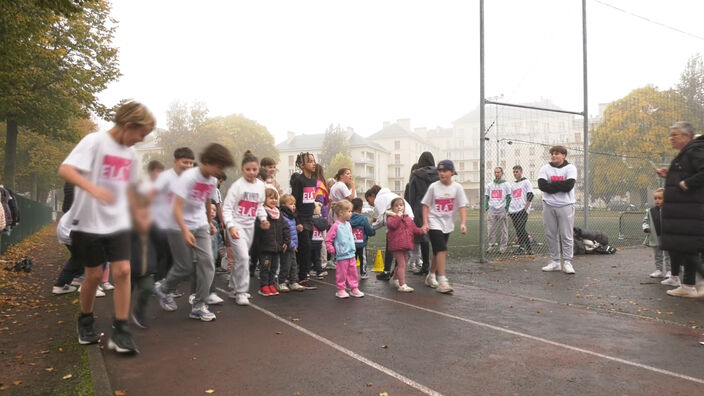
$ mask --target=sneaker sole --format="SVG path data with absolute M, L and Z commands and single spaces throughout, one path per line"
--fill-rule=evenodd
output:
M 195 319 L 200 320 L 205 322 L 209 322 L 215 320 L 216 318 L 217 317 L 210 318 L 206 318 L 202 316 L 189 313 L 189 318 L 191 319 Z
M 349 298 L 349 296 L 342 296 L 336 295 L 335 294 L 336 298 L 343 299 Z
M 173 308 L 160 302 L 160 305 L 163 310 L 169 312 L 173 312 L 177 310 L 177 306 L 176 308 Z
M 130 315 L 131 318 L 133 323 L 139 327 L 145 329 L 147 328 L 147 326 L 137 320 L 136 317 L 133 312 Z
M 108 340 L 108 344 L 107 346 L 109 350 L 113 350 L 117 352 L 117 353 L 126 354 L 138 354 L 139 352 L 137 349 L 133 350 L 125 348 L 123 348 L 118 345 L 111 339 Z
M 96 340 L 85 340 L 81 339 L 80 334 L 78 336 L 78 340 L 79 344 L 84 345 L 88 345 L 98 343 L 100 340 L 100 336 L 98 336 Z M 78 326 L 77 328 L 77 333 L 78 331 Z

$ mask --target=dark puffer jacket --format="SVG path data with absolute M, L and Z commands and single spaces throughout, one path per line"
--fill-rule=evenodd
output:
M 419 227 L 423 225 L 423 206 L 421 202 L 430 185 L 434 182 L 440 180 L 436 166 L 426 166 L 415 170 L 412 174 L 409 185 L 408 201 L 411 205 L 414 216 L 415 224 Z
M 253 247 L 257 254 L 270 253 L 283 253 L 283 244 L 290 245 L 290 234 L 286 220 L 280 216 L 276 219 L 272 219 L 270 215 L 267 215 L 267 220 L 269 221 L 270 225 L 269 229 L 265 230 L 261 228 L 261 224 L 259 219 L 256 219 L 255 224 L 255 231 Z
M 662 224 L 661 247 L 664 250 L 686 253 L 695 253 L 704 251 L 704 137 L 699 137 L 690 141 L 677 155 L 672 161 L 667 174 L 665 185 L 664 199 L 665 203 L 661 212 Z M 684 180 L 689 190 L 684 191 L 680 188 L 679 183 Z

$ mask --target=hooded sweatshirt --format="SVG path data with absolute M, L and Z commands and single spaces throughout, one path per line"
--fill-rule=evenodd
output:
M 512 195 L 511 186 L 503 179 L 501 180 L 495 180 L 488 184 L 486 188 L 486 202 L 485 209 L 494 212 L 508 212 L 511 200 L 511 193 Z
M 364 215 L 357 213 L 353 213 L 350 222 L 352 229 L 355 241 L 355 245 L 356 249 L 362 248 L 367 246 L 368 241 L 368 236 L 375 236 L 375 230 L 371 226 L 368 220 Z
M 423 206 L 421 202 L 430 185 L 439 179 L 437 168 L 433 165 L 429 165 L 415 170 L 412 174 L 409 183 L 408 201 L 411 206 L 414 216 L 414 221 L 417 226 L 422 226 L 422 214 Z

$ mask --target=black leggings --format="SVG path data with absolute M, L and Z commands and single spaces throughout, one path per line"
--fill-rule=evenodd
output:
M 668 251 L 671 259 L 671 273 L 675 276 L 679 274 L 679 266 L 684 265 L 684 275 L 681 283 L 687 285 L 694 285 L 696 282 L 696 272 L 698 272 L 704 277 L 704 266 L 703 268 L 699 253 L 687 253 L 672 251 Z

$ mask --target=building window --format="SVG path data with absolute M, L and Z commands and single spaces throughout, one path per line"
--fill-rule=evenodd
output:
M 476 170 L 474 171 L 478 170 L 478 161 L 473 161 L 473 170 Z
M 394 142 L 394 149 L 396 150 L 400 150 L 400 142 L 401 141 L 397 140 L 395 141 Z
M 465 165 L 464 161 L 460 161 L 462 162 L 459 162 L 459 166 L 460 170 L 464 170 L 465 169 Z
M 294 167 L 295 165 L 295 156 L 293 155 L 289 155 L 288 157 L 289 167 Z
M 400 164 L 400 154 L 395 154 L 394 156 L 395 164 Z
M 394 183 L 395 191 L 400 191 L 401 189 L 401 182 L 398 180 L 397 179 Z
M 397 167 L 394 169 L 395 177 L 400 177 L 401 173 L 401 171 L 400 167 Z

